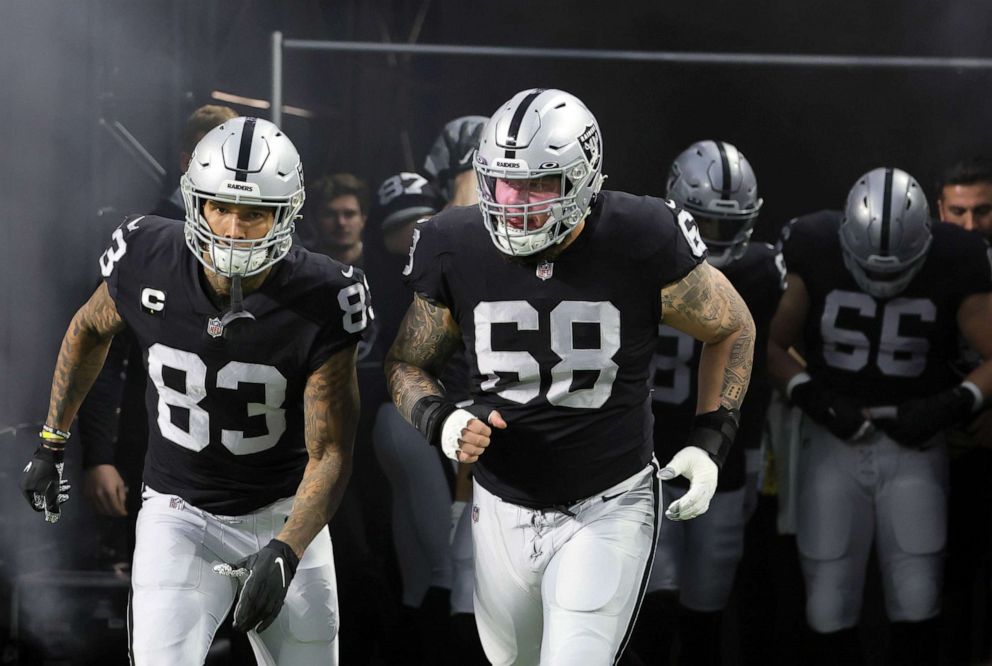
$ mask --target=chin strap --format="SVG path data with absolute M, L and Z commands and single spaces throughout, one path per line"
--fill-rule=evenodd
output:
M 234 321 L 243 318 L 254 320 L 255 316 L 250 312 L 244 310 L 243 305 L 243 293 L 240 275 L 234 275 L 232 279 L 230 294 L 230 306 L 228 311 L 222 315 L 221 320 L 226 335 L 228 329 L 227 326 Z

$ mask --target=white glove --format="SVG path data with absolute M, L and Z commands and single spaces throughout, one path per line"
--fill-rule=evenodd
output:
M 660 472 L 658 477 L 664 482 L 680 475 L 690 480 L 689 490 L 680 498 L 672 502 L 667 509 L 665 515 L 669 520 L 689 520 L 705 513 L 716 490 L 719 470 L 716 464 L 704 450 L 694 446 L 687 446 L 678 452 Z
M 444 454 L 449 458 L 458 462 L 459 440 L 462 432 L 471 420 L 478 418 L 464 409 L 457 409 L 446 418 L 442 427 L 441 442 L 441 447 Z

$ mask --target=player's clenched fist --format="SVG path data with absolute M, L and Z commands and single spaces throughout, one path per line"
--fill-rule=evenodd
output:
M 457 409 L 446 418 L 443 426 L 441 436 L 441 443 L 442 449 L 446 456 L 461 463 L 474 463 L 489 445 L 493 427 L 500 429 L 504 429 L 508 426 L 498 411 L 492 410 L 487 418 L 488 424 L 484 422 L 465 409 Z

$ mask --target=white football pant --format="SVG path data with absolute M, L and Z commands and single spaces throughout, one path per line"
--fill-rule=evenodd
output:
M 887 615 L 892 622 L 919 622 L 935 617 L 940 609 L 945 546 L 948 475 L 946 448 L 940 435 L 932 447 L 922 451 L 903 447 L 880 432 L 860 443 L 845 443 L 807 417 L 803 418 L 798 478 L 798 543 L 807 592 L 807 621 L 815 631 L 826 633 L 856 626 L 860 614 L 867 562 L 874 541 L 879 562 Z
M 472 513 L 476 579 L 475 600 L 476 619 L 486 656 L 496 666 L 604 666 L 615 663 L 629 639 L 650 572 L 660 515 L 658 466 L 655 461 L 630 478 L 567 508 L 571 515 L 555 509 L 534 510 L 505 502 L 475 483 Z
M 237 579 L 215 573 L 212 566 L 224 562 L 232 564 L 261 549 L 282 530 L 294 501 L 288 497 L 244 516 L 217 516 L 191 506 L 178 497 L 161 494 L 146 488 L 137 521 L 136 547 L 133 560 L 132 591 L 128 614 L 131 661 L 134 666 L 192 666 L 203 664 L 216 631 L 234 603 L 238 589 Z M 248 632 L 257 658 L 262 666 L 305 666 L 337 664 L 338 603 L 332 549 L 328 530 L 325 526 L 305 551 L 278 618 L 260 635 Z

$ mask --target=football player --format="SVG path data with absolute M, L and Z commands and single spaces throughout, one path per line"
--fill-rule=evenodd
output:
M 941 220 L 955 224 L 969 230 L 976 230 L 986 237 L 992 237 L 992 161 L 984 158 L 975 158 L 956 163 L 944 174 L 938 191 L 938 207 Z
M 772 323 L 768 354 L 770 375 L 804 414 L 798 475 L 797 538 L 807 591 L 806 620 L 817 636 L 814 652 L 824 663 L 858 663 L 857 627 L 868 555 L 874 543 L 879 562 L 887 614 L 891 622 L 892 663 L 936 663 L 939 642 L 936 621 L 940 608 L 946 517 L 946 455 L 942 431 L 978 410 L 992 389 L 992 364 L 985 360 L 962 381 L 950 369 L 959 331 L 987 360 L 992 350 L 992 278 L 984 241 L 954 225 L 932 222 L 924 193 L 913 177 L 899 169 L 877 168 L 860 177 L 850 191 L 843 214 L 822 213 L 797 219 L 788 229 L 784 249 L 789 281 Z M 802 347 L 806 367 L 788 352 L 793 345 Z
M 712 140 L 696 142 L 680 154 L 671 166 L 667 182 L 667 197 L 692 214 L 708 250 L 708 262 L 722 271 L 747 304 L 756 326 L 755 362 L 748 393 L 742 405 L 740 430 L 720 475 L 717 490 L 706 514 L 691 522 L 663 521 L 653 570 L 638 625 L 636 644 L 639 656 L 650 663 L 668 663 L 668 632 L 678 624 L 680 655 L 677 663 L 712 664 L 720 663 L 720 617 L 728 601 L 737 565 L 742 555 L 745 523 L 756 505 L 761 436 L 771 392 L 765 368 L 765 353 L 769 324 L 783 290 L 785 271 L 781 254 L 769 244 L 749 242 L 761 207 L 755 174 L 748 160 L 730 143 Z M 696 404 L 696 381 L 702 344 L 685 333 L 662 324 L 659 333 L 659 345 L 652 364 L 655 450 L 660 459 L 668 459 L 684 445 L 690 433 Z M 663 501 L 672 502 L 686 493 L 686 484 L 677 479 L 663 486 Z
M 476 205 L 477 201 L 476 183 L 473 168 L 473 157 L 479 145 L 483 128 L 488 119 L 484 116 L 473 115 L 458 117 L 448 122 L 436 138 L 424 162 L 423 171 L 440 191 L 448 206 Z
M 372 314 L 361 272 L 292 245 L 292 233 L 304 196 L 301 160 L 291 141 L 271 122 L 253 118 L 235 118 L 210 131 L 198 144 L 181 183 L 186 207 L 184 226 L 151 215 L 128 219 L 117 229 L 99 264 L 105 281 L 74 316 L 59 352 L 47 421 L 39 447 L 22 475 L 22 490 L 33 507 L 54 523 L 63 499 L 62 461 L 72 419 L 101 365 L 113 335 L 128 324 L 141 348 L 148 375 L 149 449 L 145 467 L 143 502 L 138 519 L 129 619 L 131 660 L 140 665 L 203 664 L 216 628 L 234 605 L 234 628 L 247 632 L 260 664 L 336 664 L 337 605 L 331 545 L 327 528 L 349 477 L 358 403 L 354 361 L 357 340 Z
M 690 491 L 667 507 L 668 519 L 684 521 L 705 513 L 717 482 L 718 470 L 736 433 L 739 409 L 750 375 L 755 330 L 746 306 L 724 276 L 705 262 L 706 247 L 690 214 L 660 199 L 602 191 L 603 142 L 596 119 L 579 99 L 561 90 L 524 90 L 502 105 L 487 123 L 474 162 L 480 198 L 478 207 L 452 207 L 417 227 L 405 276 L 416 294 L 386 361 L 387 381 L 400 413 L 451 458 L 475 464 L 471 514 L 475 559 L 475 613 L 486 656 L 493 664 L 613 664 L 628 640 L 650 569 L 660 519 L 657 463 L 653 459 L 652 413 L 647 379 L 661 321 L 703 340 L 697 415 L 685 446 L 659 475 L 664 481 L 680 474 L 692 479 Z M 446 360 L 463 343 L 469 359 L 472 404 L 461 408 L 446 399 L 437 378 Z

